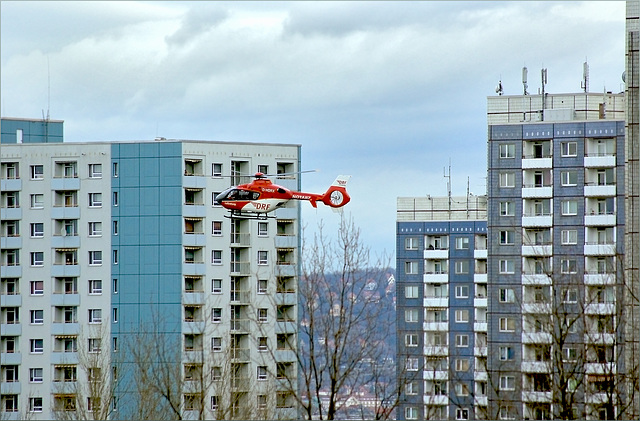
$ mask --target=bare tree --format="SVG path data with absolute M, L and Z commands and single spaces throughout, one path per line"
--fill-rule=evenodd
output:
M 372 262 L 368 248 L 361 242 L 359 230 L 352 220 L 342 217 L 336 238 L 333 242 L 326 236 L 322 224 L 310 245 L 303 247 L 302 276 L 299 283 L 300 321 L 300 346 L 297 357 L 300 374 L 300 390 L 295 395 L 306 419 L 334 419 L 345 403 L 345 398 L 376 379 L 382 381 L 369 364 L 381 361 L 386 350 L 384 338 L 392 332 L 392 318 L 383 313 L 393 311 L 380 306 L 369 292 L 368 285 L 372 283 L 383 282 L 384 270 L 380 262 Z M 397 392 L 390 393 L 385 389 L 376 389 L 377 393 L 384 390 L 388 397 L 396 396 Z

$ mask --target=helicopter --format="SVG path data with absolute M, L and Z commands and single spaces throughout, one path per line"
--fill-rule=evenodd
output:
M 266 219 L 270 217 L 269 213 L 285 205 L 291 200 L 308 200 L 313 207 L 317 209 L 317 202 L 321 202 L 332 208 L 341 208 L 351 200 L 346 190 L 347 183 L 351 176 L 339 175 L 324 194 L 307 193 L 294 191 L 273 183 L 263 172 L 256 172 L 254 176 L 254 180 L 249 183 L 231 187 L 215 196 L 215 201 L 223 207 L 230 211 L 229 218 L 239 218 Z

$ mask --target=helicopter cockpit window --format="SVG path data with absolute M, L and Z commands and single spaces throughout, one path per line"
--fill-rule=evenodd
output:
M 216 197 L 216 201 L 225 200 L 255 200 L 259 198 L 260 193 L 247 190 L 235 189 L 231 189 L 221 193 L 221 194 Z

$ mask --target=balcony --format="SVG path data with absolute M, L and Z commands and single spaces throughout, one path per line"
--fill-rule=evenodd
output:
M 615 314 L 616 307 L 615 303 L 588 303 L 585 309 L 585 314 L 590 315 L 611 315 Z
M 449 376 L 447 375 L 449 374 L 447 370 L 442 370 L 424 369 L 423 372 L 423 379 L 426 380 L 448 380 Z
M 275 238 L 275 247 L 278 248 L 297 248 L 298 246 L 298 238 L 297 236 L 289 235 L 277 235 Z
M 523 332 L 521 337 L 522 343 L 531 344 L 548 344 L 552 343 L 552 336 L 550 333 L 542 332 Z
M 78 249 L 80 246 L 80 239 L 78 235 L 72 236 L 55 235 L 51 237 L 51 247 L 56 249 L 69 248 Z
M 474 298 L 474 307 L 478 308 L 479 307 L 487 307 L 488 305 L 487 297 L 478 297 Z
M 19 178 L 14 178 L 6 179 L 4 178 L 0 180 L 0 191 L 6 192 L 9 191 L 18 191 L 22 190 L 22 186 L 21 179 Z
M 594 362 L 586 362 L 584 368 L 585 366 L 585 374 L 590 375 L 611 375 L 617 373 L 617 367 L 616 363 L 612 362 L 606 362 L 602 363 Z
M 10 295 L 1 294 L 3 295 L 0 295 L 0 306 L 5 307 L 20 307 L 22 304 L 22 295 L 18 294 Z
M 55 336 L 61 336 L 70 335 L 77 336 L 80 332 L 80 328 L 79 323 L 71 323 L 55 322 L 50 325 L 50 333 Z
M 590 243 L 586 243 L 584 247 L 584 254 L 590 256 L 612 256 L 616 254 L 616 247 L 615 243 L 605 244 Z
M 479 357 L 485 357 L 488 355 L 487 346 L 477 346 L 475 347 L 474 348 L 474 356 Z
M 196 292 L 195 290 L 190 292 L 185 292 L 182 296 L 182 304 L 187 305 L 204 305 L 205 301 L 205 297 L 204 292 L 200 291 Z
M 540 286 L 547 285 L 552 285 L 552 280 L 548 275 L 544 274 L 540 274 L 524 273 L 522 276 L 522 285 L 536 285 Z
M 230 292 L 230 301 L 235 303 L 246 304 L 250 304 L 251 302 L 251 291 L 247 290 L 233 290 L 231 291 Z
M 22 211 L 20 207 L 11 207 L 9 208 L 4 207 L 0 208 L 0 219 L 5 220 L 18 220 L 22 219 Z
M 584 185 L 584 197 L 607 197 L 616 196 L 617 189 L 615 184 L 613 185 Z
M 616 281 L 616 275 L 612 273 L 605 273 L 601 274 L 595 273 L 586 273 L 584 276 L 584 281 L 585 285 L 615 285 Z
M 425 394 L 423 397 L 423 403 L 426 405 L 448 405 L 449 403 L 449 396 L 445 394 L 446 395 L 429 395 Z
M 585 156 L 584 161 L 584 167 L 589 168 L 595 167 L 596 168 L 607 168 L 607 167 L 611 168 L 616 166 L 616 156 L 612 154 L 610 155 L 601 155 L 595 156 L 593 155 Z
M 206 264 L 199 262 L 197 263 L 183 263 L 182 267 L 183 275 L 188 276 L 204 276 L 206 273 Z
M 448 297 L 425 297 L 423 301 L 423 306 L 426 307 L 444 307 L 444 308 L 448 307 Z
M 474 249 L 474 259 L 487 259 L 488 253 L 488 252 L 486 248 L 482 249 Z
M 448 249 L 425 249 L 423 254 L 425 259 L 435 259 L 439 260 L 448 259 L 449 253 Z
M 275 296 L 275 301 L 277 305 L 293 305 L 297 304 L 297 298 L 295 293 L 291 292 L 277 292 Z
M 423 282 L 426 283 L 436 283 L 441 284 L 448 283 L 448 273 L 438 273 L 428 272 L 423 274 Z
M 488 374 L 486 371 L 482 370 L 477 370 L 475 371 L 474 372 L 474 380 L 477 381 L 487 381 L 488 379 Z
M 206 206 L 203 204 L 184 204 L 182 207 L 182 212 L 183 217 L 192 218 L 204 218 L 206 215 Z
M 234 333 L 249 333 L 250 331 L 250 320 L 248 319 L 231 319 L 230 324 L 230 331 Z
M 535 302 L 524 302 L 522 308 L 522 313 L 529 314 L 551 314 L 551 303 Z
M 552 391 L 527 391 L 525 389 L 522 393 L 522 402 L 550 403 L 552 396 Z
M 51 179 L 51 190 L 65 191 L 69 191 L 80 190 L 80 179 L 76 177 L 77 178 L 67 177 L 55 177 Z
M 552 245 L 522 245 L 522 255 L 525 256 L 539 257 L 546 256 L 552 256 Z
M 550 362 L 546 361 L 522 361 L 521 365 L 522 369 L 522 372 L 527 373 L 551 373 L 551 367 Z
M 51 295 L 51 306 L 72 306 L 76 307 L 80 305 L 80 295 L 76 293 L 77 294 L 66 294 L 55 293 Z
M 277 322 L 275 328 L 276 333 L 286 333 L 293 334 L 297 332 L 297 323 L 292 321 L 288 321 L 290 322 Z
M 487 332 L 487 322 L 474 322 L 474 332 Z
M 21 323 L 17 322 L 16 323 L 8 324 L 4 323 L 0 323 L 0 335 L 5 336 L 19 336 L 22 334 Z
M 230 272 L 232 275 L 239 276 L 249 276 L 251 273 L 251 267 L 250 262 L 232 261 L 231 260 L 230 267 Z
M 448 331 L 448 327 L 449 323 L 447 322 L 438 322 L 433 321 L 429 322 L 424 322 L 423 325 L 423 330 L 428 331 Z
M 615 333 L 602 333 L 595 332 L 591 333 L 585 333 L 584 338 L 585 343 L 589 344 L 610 345 L 616 343 Z
M 429 346 L 424 346 L 424 350 L 423 351 L 425 356 L 448 356 L 448 347 L 446 346 L 435 346 L 431 345 Z
M 543 158 L 522 158 L 522 169 L 531 169 L 552 168 L 552 157 L 547 157 Z
M 531 198 L 551 198 L 553 194 L 553 189 L 551 186 L 533 187 L 529 187 L 527 186 L 522 188 L 522 199 Z
M 231 359 L 244 362 L 249 362 L 250 360 L 250 349 L 248 348 L 230 348 L 230 355 Z
M 475 273 L 474 276 L 474 283 L 487 283 L 487 273 Z
M 538 215 L 530 216 L 524 215 L 522 218 L 522 227 L 551 227 L 553 222 L 553 215 Z
M 76 206 L 53 206 L 51 209 L 51 218 L 54 219 L 63 220 L 80 219 L 80 208 Z
M 616 226 L 616 214 L 593 214 L 591 215 L 585 215 L 585 226 Z
M 22 240 L 20 236 L 12 236 L 8 237 L 0 237 L 0 248 L 5 249 L 18 249 L 22 247 Z
M 239 232 L 237 233 L 231 233 L 230 244 L 231 246 L 236 247 L 246 247 L 250 246 L 251 242 L 251 237 L 250 233 L 245 233 Z
M 185 171 L 185 175 L 182 179 L 183 188 L 202 190 L 206 188 L 208 178 L 202 174 L 192 173 L 189 171 Z
M 488 406 L 488 397 L 486 396 L 481 396 L 475 395 L 475 402 L 476 406 Z
M 80 277 L 80 266 L 77 264 L 53 264 L 51 267 L 51 277 Z

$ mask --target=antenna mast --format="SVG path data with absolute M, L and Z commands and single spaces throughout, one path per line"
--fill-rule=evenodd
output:
M 449 215 L 450 217 L 452 200 L 451 191 L 451 159 L 449 159 L 449 162 L 448 173 L 447 175 L 446 168 L 442 170 L 444 170 L 444 178 L 447 178 L 447 182 L 448 200 L 448 205 Z
M 581 88 L 585 91 L 583 92 L 588 93 L 589 77 L 589 67 L 587 62 L 585 58 L 585 62 L 583 64 L 583 80 L 581 83 Z
M 522 68 L 522 80 L 524 93 L 522 94 L 527 95 L 528 95 L 528 91 L 527 90 L 528 86 L 527 81 L 528 77 L 528 70 L 526 66 Z

